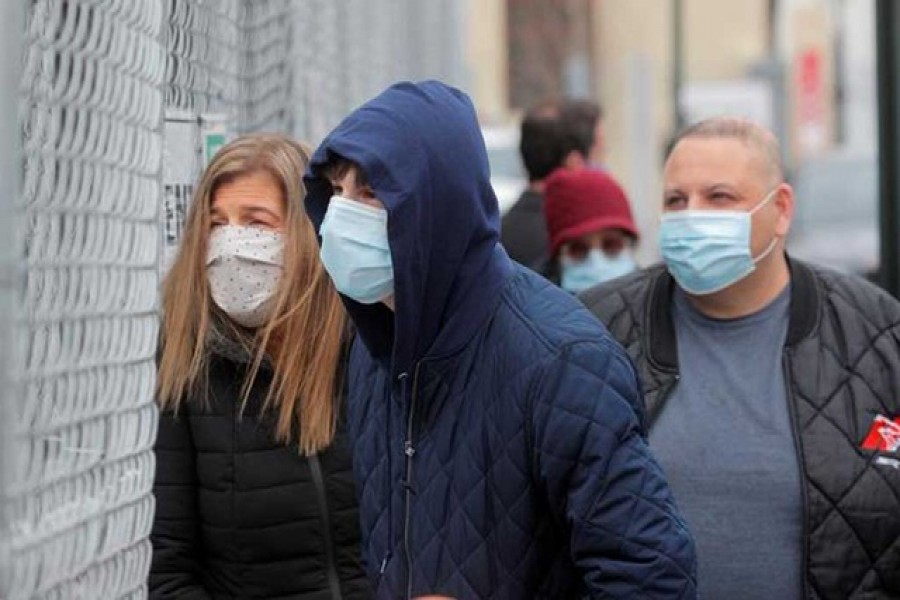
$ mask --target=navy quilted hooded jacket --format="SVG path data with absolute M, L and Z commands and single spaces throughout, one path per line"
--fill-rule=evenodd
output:
M 694 598 L 694 544 L 673 502 L 663 475 L 649 452 L 641 429 L 640 394 L 634 369 L 622 349 L 577 300 L 511 261 L 498 242 L 499 212 L 490 184 L 487 157 L 473 107 L 466 94 L 437 82 L 396 84 L 351 114 L 324 141 L 314 155 L 307 178 L 307 210 L 318 229 L 326 211 L 332 188 L 319 171 L 332 154 L 357 162 L 388 213 L 388 231 L 395 276 L 395 314 L 382 305 L 365 305 L 343 298 L 360 335 L 352 351 L 349 382 L 349 421 L 360 497 L 365 556 L 379 599 L 438 594 L 459 598 Z

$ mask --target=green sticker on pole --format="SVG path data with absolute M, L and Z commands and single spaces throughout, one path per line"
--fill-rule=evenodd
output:
M 204 137 L 204 148 L 205 154 L 204 158 L 207 165 L 210 162 L 220 148 L 226 144 L 226 138 L 224 133 L 207 133 Z
M 203 114 L 200 118 L 200 124 L 203 154 L 204 166 L 208 165 L 220 148 L 229 142 L 231 138 L 228 127 L 230 120 L 227 115 L 217 114 Z

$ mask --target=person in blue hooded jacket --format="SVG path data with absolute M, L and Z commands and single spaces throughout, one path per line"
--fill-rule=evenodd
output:
M 345 303 L 359 334 L 350 356 L 347 407 L 367 564 L 379 598 L 414 598 L 432 594 L 456 598 L 695 598 L 694 543 L 673 501 L 663 473 L 649 451 L 642 428 L 641 394 L 632 363 L 602 325 L 572 297 L 509 259 L 498 241 L 499 210 L 490 182 L 486 153 L 472 104 L 464 93 L 438 82 L 396 84 L 348 116 L 317 148 L 306 174 L 306 208 L 321 237 L 321 258 Z

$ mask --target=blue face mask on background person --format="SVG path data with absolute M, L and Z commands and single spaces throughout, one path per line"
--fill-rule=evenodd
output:
M 698 295 L 711 294 L 726 288 L 747 276 L 755 269 L 757 263 L 768 255 L 775 247 L 777 240 L 775 235 L 767 248 L 756 258 L 751 256 L 751 216 L 774 197 L 775 188 L 749 212 L 728 210 L 685 210 L 666 213 L 662 217 L 659 235 L 660 251 L 669 271 L 682 289 L 691 294 Z
M 562 288 L 572 293 L 579 293 L 596 285 L 627 274 L 636 269 L 636 264 L 630 252 L 622 249 L 615 257 L 610 257 L 598 248 L 592 248 L 583 260 L 578 261 L 567 257 L 562 257 L 560 262 L 562 271 L 560 284 Z
M 387 230 L 387 210 L 369 206 L 340 196 L 332 196 L 320 229 L 322 244 L 320 256 L 325 268 L 339 292 L 363 304 L 375 304 L 393 295 L 393 270 Z

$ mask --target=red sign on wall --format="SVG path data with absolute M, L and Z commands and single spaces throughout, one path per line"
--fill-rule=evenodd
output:
M 795 62 L 795 115 L 799 147 L 803 155 L 807 156 L 818 153 L 825 149 L 828 141 L 827 108 L 825 62 L 821 49 L 817 48 L 806 48 L 797 55 Z

